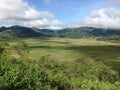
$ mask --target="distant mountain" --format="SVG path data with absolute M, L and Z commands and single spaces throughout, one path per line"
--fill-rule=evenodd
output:
M 50 35 L 49 35 L 46 33 L 45 33 L 42 31 L 36 28 L 31 28 L 20 26 L 12 26 L 7 28 L 5 27 L 1 27 L 0 30 L 0 37 L 6 37 L 4 38 L 10 37 L 14 37 L 12 38 L 16 37 L 14 38 L 20 38 L 33 37 L 50 37 Z M 48 30 L 47 32 L 49 32 Z
M 17 26 L 5 27 L 1 27 L 0 30 L 0 37 L 8 38 L 12 37 L 15 38 L 19 38 L 34 37 L 59 37 L 74 38 L 90 37 L 100 37 L 111 36 L 120 35 L 120 29 L 106 29 L 102 28 L 88 27 L 72 28 L 68 28 L 60 30 L 56 30 L 42 29 L 32 28 L 20 26 L 16 25 Z
M 60 37 L 65 37 L 74 38 L 89 37 L 100 37 L 103 36 L 101 37 L 106 36 L 120 35 L 120 29 L 106 29 L 102 28 L 88 27 L 82 27 L 78 28 L 69 28 L 57 31 L 57 36 Z

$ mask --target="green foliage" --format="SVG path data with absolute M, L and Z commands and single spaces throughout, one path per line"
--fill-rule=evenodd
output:
M 4 50 L 9 49 L 13 49 L 17 51 L 17 53 L 21 53 L 22 54 L 21 57 L 18 58 L 12 57 L 11 56 L 9 53 L 5 52 L 1 54 L 0 55 L 0 90 L 119 90 L 120 88 L 120 75 L 117 71 L 113 70 L 107 66 L 103 63 L 99 61 L 95 61 L 94 59 L 87 55 L 80 56 L 78 60 L 76 61 L 71 62 L 54 60 L 52 56 L 49 54 L 44 55 L 38 60 L 33 60 L 28 58 L 30 57 L 26 56 L 30 53 L 26 53 L 26 48 L 28 47 L 25 42 L 20 42 L 14 47 L 6 46 L 6 49 L 1 43 L 1 48 L 4 48 Z M 72 48 L 75 49 L 75 47 Z
M 119 87 L 119 77 L 117 72 L 110 69 L 102 63 L 96 62 L 93 60 L 88 61 L 87 59 L 85 60 L 81 63 L 60 63 L 55 61 L 49 60 L 45 60 L 27 62 L 20 59 L 11 58 L 11 57 L 4 55 L 3 54 L 0 60 L 0 89 L 5 90 L 27 90 L 25 89 L 34 90 L 66 90 L 82 88 L 84 90 L 117 90 Z
M 0 53 L 1 55 L 4 51 L 5 47 L 4 48 L 4 43 L 0 43 Z
M 115 36 L 102 37 L 97 38 L 97 40 L 106 41 L 117 43 L 120 43 L 120 36 L 119 35 L 115 35 Z

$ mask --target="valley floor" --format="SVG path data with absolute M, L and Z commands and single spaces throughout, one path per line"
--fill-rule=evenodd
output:
M 117 69 L 115 70 L 120 70 L 120 43 L 114 43 L 103 41 L 99 41 L 95 39 L 78 39 L 60 38 L 49 38 L 47 39 L 26 39 L 22 40 L 29 46 L 27 48 L 30 52 L 29 57 L 35 60 L 39 60 L 41 57 L 45 56 L 49 56 L 50 58 L 50 59 L 62 61 L 76 61 L 85 57 L 89 57 L 96 60 L 97 61 L 101 61 L 108 65 L 112 68 Z
M 113 43 L 106 41 L 99 41 L 95 39 L 90 38 L 88 39 L 83 38 L 83 39 L 58 38 L 26 38 L 24 39 L 6 40 L 2 40 L 0 44 L 0 89 L 5 90 L 38 90 L 119 90 L 120 88 L 120 43 Z

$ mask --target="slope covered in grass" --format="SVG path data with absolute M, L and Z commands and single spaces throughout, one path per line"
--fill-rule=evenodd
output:
M 22 42 L 18 44 L 12 43 L 7 44 L 7 43 L 0 44 L 0 89 L 3 90 L 29 90 L 27 89 L 32 90 L 119 90 L 120 88 L 120 76 L 118 72 L 111 69 L 101 62 L 99 60 L 99 62 L 89 57 L 82 56 L 84 57 L 76 62 L 60 61 L 57 61 L 51 58 L 51 56 L 47 55 L 48 56 L 43 56 L 38 60 L 36 60 L 30 59 L 28 55 L 29 53 L 25 48 L 28 46 L 24 45 L 26 44 Z M 13 57 L 9 54 L 10 50 L 15 50 L 20 56 L 19 58 Z

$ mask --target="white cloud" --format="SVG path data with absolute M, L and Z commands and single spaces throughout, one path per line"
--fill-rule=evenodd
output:
M 34 20 L 23 22 L 24 27 L 25 26 L 27 26 L 32 27 L 30 26 L 39 27 L 48 27 L 49 25 L 48 21 L 46 20 L 48 19 L 44 19 L 40 20 Z
M 91 15 L 86 16 L 83 20 L 78 23 L 73 24 L 73 27 L 88 26 L 97 27 L 112 28 L 120 28 L 120 10 L 117 10 L 113 8 L 105 8 L 103 9 L 98 10 L 94 10 L 89 14 Z
M 50 23 L 52 24 L 50 25 L 58 26 L 62 26 L 63 24 L 63 23 L 56 19 L 52 20 Z
M 110 0 L 109 3 L 112 4 L 120 4 L 120 0 Z
M 103 27 L 116 28 L 120 28 L 120 10 L 117 10 L 113 8 L 106 8 L 98 10 L 94 10 L 89 14 L 91 15 L 86 16 L 83 20 L 78 23 L 63 24 L 61 21 L 57 20 L 53 14 L 47 11 L 39 11 L 32 7 L 24 0 L 1 0 L 0 3 L 0 25 L 15 25 L 17 24 L 26 26 L 42 28 L 57 28 L 74 27 L 88 26 Z M 52 0 L 43 0 L 46 2 L 50 2 Z M 120 2 L 120 0 L 110 0 L 113 1 Z
M 53 14 L 47 11 L 41 11 L 42 16 L 47 17 L 51 18 L 49 19 L 54 19 L 55 18 Z
M 30 6 L 25 0 L 1 0 L 0 3 L 0 19 L 1 25 L 4 24 L 18 24 L 28 26 L 32 26 L 30 27 L 34 26 L 39 28 L 41 27 L 45 28 L 43 27 L 51 27 L 48 25 L 50 25 L 53 26 L 51 25 L 55 26 L 56 22 L 55 22 L 51 24 L 50 23 L 54 21 L 55 20 L 56 20 L 53 14 L 47 11 L 39 11 Z M 58 28 L 58 25 L 57 26 Z

